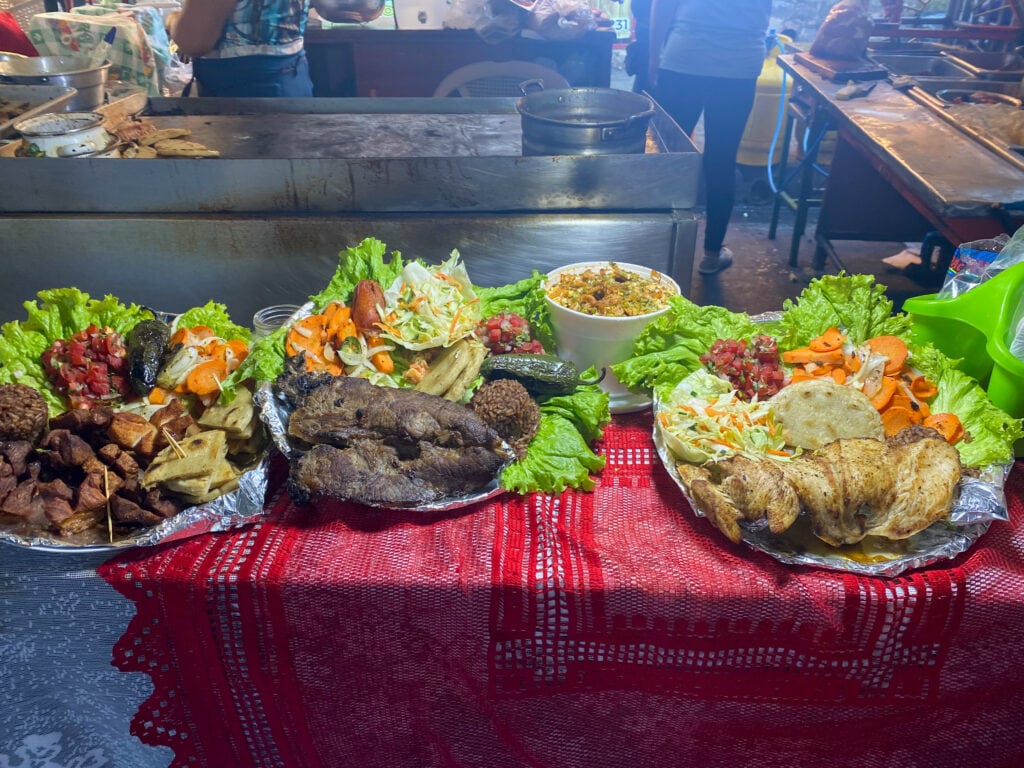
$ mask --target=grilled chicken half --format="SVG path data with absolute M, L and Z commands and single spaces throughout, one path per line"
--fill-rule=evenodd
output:
M 857 543 L 868 535 L 903 540 L 921 531 L 947 515 L 963 470 L 957 450 L 932 429 L 913 427 L 884 442 L 868 438 L 839 439 L 820 449 L 783 462 L 770 459 L 757 461 L 737 456 L 707 468 L 681 463 L 676 468 L 698 507 L 732 542 L 741 540 L 739 521 L 767 520 L 772 533 L 779 534 L 789 528 L 801 512 L 809 516 L 814 535 L 832 546 Z

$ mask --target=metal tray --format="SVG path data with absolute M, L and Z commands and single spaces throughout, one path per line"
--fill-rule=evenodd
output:
M 956 117 L 954 106 L 944 101 L 936 94 L 940 91 L 959 90 L 984 91 L 1016 97 L 1015 84 L 1006 82 L 974 79 L 969 81 L 959 80 L 939 80 L 929 83 L 920 83 L 907 91 L 908 96 L 979 144 L 987 148 L 1024 172 L 1024 148 L 1009 143 L 1002 138 L 982 128 L 969 125 Z M 1009 105 L 990 105 L 994 107 L 1015 108 Z
M 1024 55 L 1012 52 L 966 51 L 950 52 L 946 51 L 944 55 L 976 77 L 1018 83 L 1024 78 Z
M 891 75 L 903 75 L 918 78 L 971 78 L 971 73 L 964 67 L 950 58 L 939 55 L 911 55 L 889 54 L 874 54 L 870 57 L 878 64 L 888 70 Z
M 0 84 L 0 100 L 19 102 L 27 102 L 31 105 L 28 109 L 17 116 L 5 122 L 0 122 L 0 139 L 15 134 L 13 126 L 15 122 L 41 114 L 64 111 L 65 106 L 76 96 L 78 90 L 70 86 L 42 85 Z

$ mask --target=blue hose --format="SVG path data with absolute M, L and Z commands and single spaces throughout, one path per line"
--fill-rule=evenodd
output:
M 772 167 L 773 163 L 774 154 L 783 123 L 786 104 L 787 74 L 783 69 L 780 90 L 780 100 L 778 114 L 775 128 L 773 134 L 768 153 L 767 170 L 768 181 L 773 194 L 778 194 L 779 190 L 774 179 Z

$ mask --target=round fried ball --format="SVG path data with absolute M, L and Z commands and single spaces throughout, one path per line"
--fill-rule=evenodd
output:
M 511 379 L 497 379 L 483 384 L 472 397 L 469 404 L 473 411 L 509 443 L 519 460 L 525 456 L 527 447 L 538 429 L 540 420 L 540 410 L 524 386 L 518 381 Z
M 35 444 L 42 438 L 48 423 L 48 409 L 45 401 L 40 393 L 31 387 L 17 383 L 0 385 L 0 440 L 5 441 L 27 440 Z

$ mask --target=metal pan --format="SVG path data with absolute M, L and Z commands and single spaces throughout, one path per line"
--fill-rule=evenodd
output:
M 14 134 L 14 123 L 42 114 L 64 111 L 73 100 L 78 92 L 74 87 L 57 85 L 38 85 L 4 84 L 0 83 L 0 101 L 10 101 L 18 104 L 26 103 L 30 105 L 26 110 L 6 121 L 0 123 L 0 139 Z

